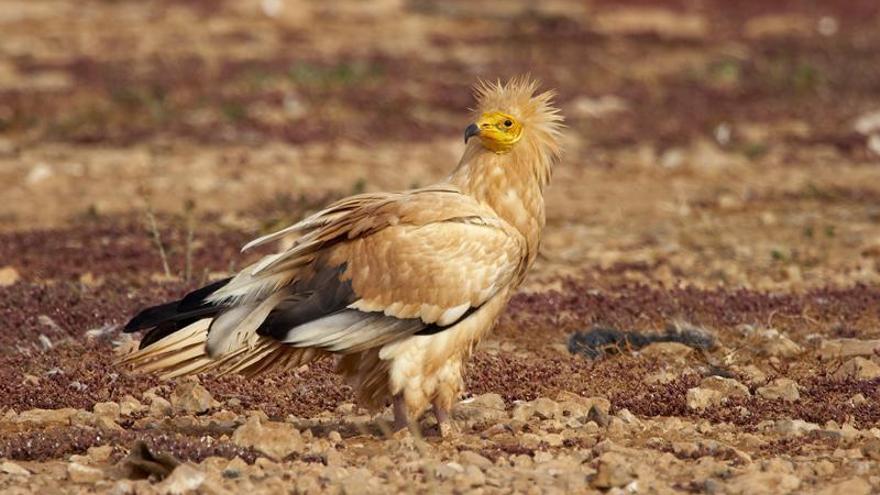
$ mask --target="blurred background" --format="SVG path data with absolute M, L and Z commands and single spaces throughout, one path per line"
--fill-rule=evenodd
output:
M 474 81 L 530 73 L 555 90 L 566 118 L 565 155 L 548 195 L 549 228 L 542 259 L 550 273 L 631 265 L 636 279 L 648 270 L 650 279 L 772 288 L 779 285 L 876 280 L 880 236 L 880 4 L 872 0 L 822 1 L 695 0 L 589 1 L 457 1 L 393 0 L 328 2 L 283 0 L 29 1 L 3 0 L 0 19 L 0 227 L 14 231 L 89 225 L 105 227 L 133 218 L 141 244 L 150 239 L 143 215 L 155 211 L 160 229 L 195 219 L 196 233 L 237 231 L 244 238 L 281 225 L 333 198 L 361 191 L 408 188 L 437 181 L 457 164 Z

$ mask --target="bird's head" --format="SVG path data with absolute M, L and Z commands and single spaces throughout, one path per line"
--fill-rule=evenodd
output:
M 478 146 L 485 151 L 497 154 L 538 154 L 534 157 L 548 161 L 547 166 L 557 160 L 561 150 L 559 141 L 563 118 L 553 104 L 554 92 L 550 91 L 536 94 L 538 83 L 527 76 L 512 78 L 507 83 L 495 82 L 479 82 L 475 89 L 477 104 L 474 122 L 465 129 L 465 143 L 476 141 Z
M 523 126 L 516 117 L 501 111 L 490 111 L 480 115 L 476 122 L 468 126 L 465 131 L 465 143 L 472 137 L 478 136 L 482 145 L 489 150 L 498 153 L 508 153 L 523 135 Z

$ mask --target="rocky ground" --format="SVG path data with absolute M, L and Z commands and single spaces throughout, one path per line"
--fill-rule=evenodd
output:
M 744 1 L 443 2 L 386 0 L 373 2 L 211 1 L 5 1 L 0 10 L 0 353 L 0 492 L 11 493 L 529 492 L 688 493 L 871 493 L 880 491 L 880 53 L 880 9 L 873 0 L 768 2 Z M 454 412 L 459 433 L 442 439 L 429 415 L 418 434 L 386 434 L 383 418 L 358 409 L 328 362 L 250 381 L 228 376 L 163 382 L 112 364 L 136 343 L 118 329 L 134 311 L 231 272 L 259 254 L 240 255 L 238 246 L 347 193 L 424 185 L 443 176 L 455 164 L 475 78 L 504 78 L 528 70 L 555 89 L 567 120 L 566 153 L 548 193 L 548 228 L 536 268 L 467 369 L 468 394 Z

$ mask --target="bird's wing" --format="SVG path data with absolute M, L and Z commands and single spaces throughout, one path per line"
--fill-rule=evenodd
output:
M 525 270 L 525 241 L 520 233 L 492 211 L 449 185 L 398 193 L 361 195 L 342 200 L 288 228 L 252 242 L 246 248 L 295 232 L 301 236 L 288 250 L 262 258 L 206 297 L 204 304 L 220 308 L 206 333 L 208 355 L 224 363 L 221 367 L 238 371 L 284 356 L 284 348 L 349 353 L 383 345 L 412 334 L 437 332 L 456 323 L 511 284 Z M 186 369 L 204 369 L 189 363 Z

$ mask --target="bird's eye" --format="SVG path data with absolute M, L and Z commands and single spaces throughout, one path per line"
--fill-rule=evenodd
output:
M 503 122 L 504 126 L 509 128 L 510 127 L 513 125 L 512 121 L 509 119 L 508 119 Z

